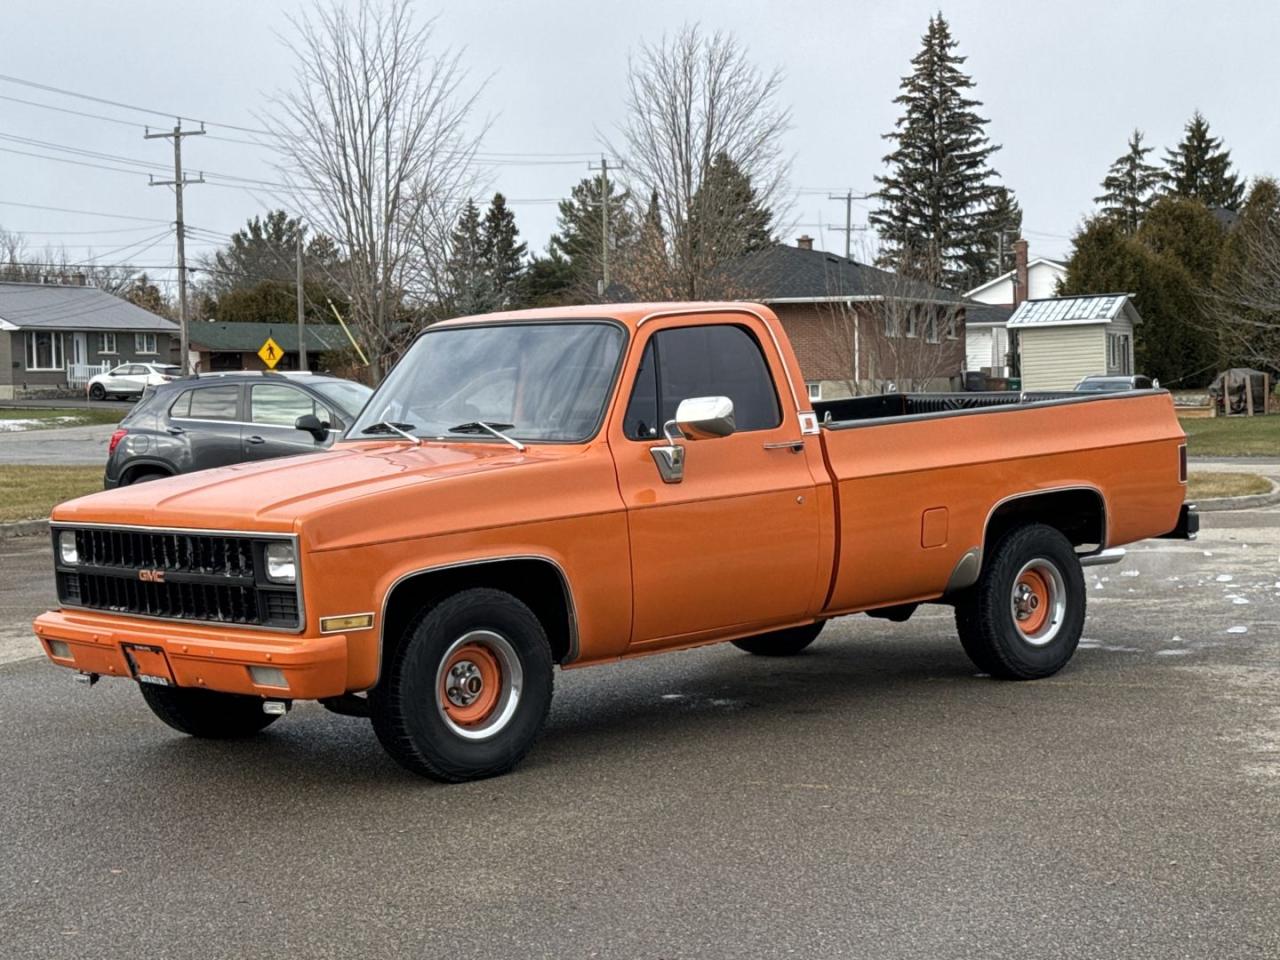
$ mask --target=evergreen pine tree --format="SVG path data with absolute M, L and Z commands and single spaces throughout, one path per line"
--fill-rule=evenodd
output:
M 965 258 L 968 275 L 963 288 L 968 289 L 1015 268 L 1013 242 L 1021 236 L 1023 212 L 1012 191 L 1005 187 L 996 187 L 996 193 L 987 213 L 980 243 L 971 256 Z
M 1128 142 L 1128 151 L 1113 163 L 1101 184 L 1104 193 L 1093 199 L 1100 206 L 1102 214 L 1116 221 L 1126 233 L 1132 234 L 1137 230 L 1152 202 L 1162 179 L 1160 168 L 1146 162 L 1146 157 L 1154 148 L 1142 146 L 1143 133 L 1135 128 Z
M 1177 147 L 1166 151 L 1164 176 L 1167 193 L 1200 201 L 1207 206 L 1238 210 L 1243 198 L 1245 185 L 1231 170 L 1230 151 L 1222 148 L 1222 139 L 1210 136 L 1208 122 L 1197 109 L 1186 126 L 1183 139 Z
M 703 260 L 709 264 L 717 264 L 762 249 L 771 243 L 772 212 L 758 200 L 749 176 L 726 154 L 720 153 L 714 157 L 705 177 L 695 193 L 690 209 L 694 225 L 691 231 Z
M 517 240 L 519 234 L 514 217 L 501 192 L 495 193 L 482 223 L 480 232 L 482 259 L 488 278 L 493 300 L 493 309 L 508 309 L 520 306 L 523 296 L 521 283 L 525 269 L 526 244 Z
M 479 211 L 474 201 L 467 200 L 451 238 L 451 254 L 448 264 L 452 303 L 451 311 L 460 315 L 483 313 L 493 308 L 494 298 L 487 268 Z
M 990 209 L 997 192 L 988 158 L 1000 147 L 991 143 L 985 133 L 986 120 L 975 111 L 982 104 L 966 95 L 974 81 L 960 69 L 966 58 L 958 55 L 947 23 L 941 14 L 932 17 L 920 51 L 912 60 L 913 72 L 903 79 L 900 95 L 894 101 L 905 109 L 893 132 L 883 136 L 897 145 L 884 159 L 889 171 L 878 178 L 880 207 L 869 217 L 880 233 L 883 265 L 902 266 L 929 281 L 968 285 L 989 241 Z
M 567 265 L 567 281 L 569 295 L 581 299 L 592 299 L 596 296 L 597 282 L 602 278 L 603 208 L 604 180 L 602 175 L 582 180 L 572 188 L 570 197 L 560 201 L 557 230 L 550 239 L 549 255 L 560 257 Z M 631 208 L 631 193 L 611 182 L 609 186 L 609 251 L 611 266 L 619 265 L 636 238 L 636 224 Z

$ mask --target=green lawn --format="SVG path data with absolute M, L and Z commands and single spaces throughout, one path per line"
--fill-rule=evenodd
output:
M 5 522 L 47 518 L 55 504 L 103 489 L 103 471 L 102 467 L 80 466 L 0 465 L 0 521 Z
M 0 421 L 35 421 L 21 424 L 21 431 L 99 424 L 109 424 L 118 423 L 132 408 L 122 404 L 119 409 L 87 408 L 0 408 Z M 9 432 L 3 423 L 0 423 L 0 432 Z
M 1190 418 L 1182 420 L 1181 424 L 1188 437 L 1188 453 L 1193 456 L 1280 456 L 1280 415 L 1273 414 L 1269 416 L 1244 417 Z

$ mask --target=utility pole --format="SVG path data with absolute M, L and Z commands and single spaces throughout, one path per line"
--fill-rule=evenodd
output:
M 299 351 L 299 371 L 307 371 L 307 350 L 305 340 L 304 288 L 303 277 L 303 233 L 300 225 L 297 232 L 296 259 L 296 299 Z
M 602 211 L 602 230 L 601 241 L 602 263 L 602 278 L 598 283 L 598 293 L 602 298 L 610 283 L 609 262 L 609 210 L 610 188 L 608 177 L 609 163 L 607 156 L 602 153 L 600 163 L 598 167 L 593 163 L 588 164 L 589 170 L 600 170 L 602 183 L 601 205 Z
M 172 186 L 175 192 L 176 204 L 176 238 L 179 294 L 180 353 L 179 367 L 184 375 L 188 371 L 189 335 L 187 305 L 187 278 L 185 260 L 185 242 L 183 204 L 183 190 L 186 185 L 204 183 L 203 173 L 198 179 L 188 179 L 183 176 L 181 149 L 182 137 L 206 134 L 202 123 L 200 130 L 182 130 L 180 117 L 171 131 L 152 134 L 147 127 L 144 134 L 144 139 L 172 138 L 174 151 L 174 179 L 170 181 L 156 181 L 152 176 L 149 181 L 150 186 Z
M 845 201 L 846 211 L 845 225 L 843 228 L 837 227 L 831 227 L 830 229 L 841 231 L 845 234 L 845 259 L 851 259 L 851 238 L 853 232 L 865 230 L 866 226 L 854 227 L 852 223 L 852 204 L 854 200 L 865 200 L 870 198 L 871 194 L 861 195 L 855 195 L 850 187 L 844 195 L 828 195 L 828 200 L 841 200 Z

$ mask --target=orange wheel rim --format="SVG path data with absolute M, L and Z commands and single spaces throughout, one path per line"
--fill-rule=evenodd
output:
M 497 707 L 503 687 L 502 667 L 498 658 L 488 647 L 480 643 L 470 642 L 454 650 L 441 672 L 439 699 L 442 709 L 453 722 L 462 727 L 476 726 L 485 722 Z
M 1051 606 L 1050 585 L 1042 573 L 1035 569 L 1028 569 L 1019 578 L 1014 589 L 1022 592 L 1022 604 L 1025 614 L 1020 614 L 1015 618 L 1015 622 L 1022 633 L 1026 635 L 1035 635 L 1042 629 L 1050 616 Z

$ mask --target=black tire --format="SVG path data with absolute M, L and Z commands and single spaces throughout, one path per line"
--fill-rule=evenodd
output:
M 141 693 L 147 705 L 158 718 L 173 729 L 194 737 L 208 739 L 241 739 L 257 733 L 278 719 L 278 715 L 264 713 L 262 708 L 263 700 L 259 697 L 222 693 L 197 688 L 167 687 L 140 682 Z
M 503 591 L 476 587 L 454 594 L 428 609 L 409 625 L 378 686 L 370 693 L 370 713 L 377 738 L 393 759 L 412 772 L 441 782 L 456 783 L 500 775 L 513 769 L 532 747 L 546 720 L 553 694 L 553 658 L 541 622 L 523 602 Z M 458 669 L 468 664 L 476 677 L 486 674 L 479 661 L 490 656 L 498 669 L 471 691 L 452 688 L 454 694 L 495 697 L 492 708 L 472 723 L 461 715 L 473 706 L 450 701 L 446 667 L 451 660 Z M 509 679 L 518 678 L 518 692 L 511 695 Z M 479 647 L 483 655 L 466 654 L 466 650 Z
M 980 670 L 998 679 L 1023 680 L 1045 678 L 1059 671 L 1073 657 L 1083 629 L 1087 593 L 1079 561 L 1069 540 L 1059 531 L 1044 524 L 1031 524 L 1011 530 L 994 546 L 979 581 L 956 603 L 956 627 L 965 653 Z M 1014 595 L 1020 590 L 1021 601 Z
M 105 398 L 106 394 L 105 388 L 100 384 L 92 384 L 89 389 L 89 398 L 96 401 L 101 401 Z
M 826 621 L 818 621 L 807 625 L 775 631 L 732 641 L 733 645 L 753 655 L 775 657 L 793 656 L 803 651 L 817 638 L 824 628 Z
M 144 470 L 132 475 L 124 485 L 132 485 L 166 478 L 171 475 L 162 471 L 154 470 Z

